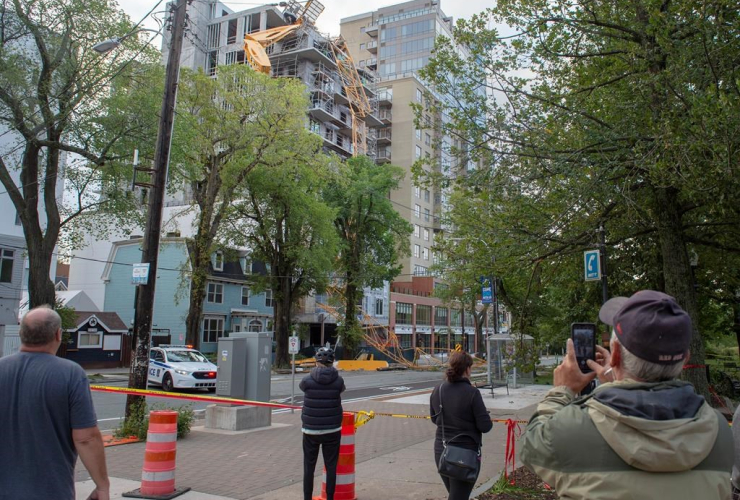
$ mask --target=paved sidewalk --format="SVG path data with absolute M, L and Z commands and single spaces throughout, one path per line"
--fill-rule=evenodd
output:
M 274 414 L 272 428 L 242 433 L 215 432 L 195 427 L 190 436 L 178 442 L 177 472 L 176 480 L 179 487 L 190 487 L 197 492 L 215 496 L 182 496 L 184 500 L 228 498 L 233 499 L 284 500 L 302 498 L 302 460 L 300 412 Z M 444 487 L 434 465 L 433 448 L 435 427 L 429 420 L 377 417 L 356 431 L 356 491 L 359 500 L 384 499 L 436 500 L 446 498 Z M 106 448 L 109 474 L 113 477 L 139 482 L 144 452 L 144 443 Z M 507 426 L 496 422 L 492 431 L 484 436 L 483 462 L 479 485 L 499 476 L 503 468 Z M 420 415 L 428 415 L 428 395 L 419 401 L 377 400 L 346 404 L 344 409 Z M 492 418 L 509 418 L 526 420 L 534 410 L 534 405 L 522 408 L 496 409 L 491 410 Z M 492 400 L 489 392 L 483 399 L 492 406 L 492 402 L 509 404 L 510 399 L 499 395 Z M 78 499 L 85 499 L 91 488 L 78 482 Z M 317 468 L 316 495 L 320 491 L 322 467 L 320 458 Z M 82 465 L 78 464 L 77 481 L 90 479 Z

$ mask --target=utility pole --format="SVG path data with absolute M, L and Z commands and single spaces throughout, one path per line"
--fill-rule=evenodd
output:
M 164 93 L 160 117 L 153 169 L 149 171 L 151 175 L 148 214 L 142 248 L 142 263 L 149 263 L 149 272 L 146 284 L 139 285 L 135 314 L 135 321 L 133 334 L 134 350 L 129 379 L 129 388 L 145 389 L 147 382 L 150 341 L 162 220 L 162 212 L 167 178 L 179 76 L 180 59 L 185 29 L 187 4 L 191 0 L 177 0 L 173 10 L 171 29 L 172 33 L 166 70 Z M 143 397 L 128 395 L 126 405 L 126 418 L 130 416 L 133 405 Z
M 607 271 L 607 260 L 605 238 L 605 229 L 602 222 L 600 225 L 599 229 L 600 235 L 600 245 L 601 273 L 602 295 L 602 303 L 605 303 L 609 298 L 608 292 Z

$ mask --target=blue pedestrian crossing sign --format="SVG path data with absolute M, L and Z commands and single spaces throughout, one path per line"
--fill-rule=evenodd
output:
M 585 281 L 596 281 L 601 279 L 600 252 L 597 248 L 596 250 L 589 250 L 584 252 L 584 275 Z

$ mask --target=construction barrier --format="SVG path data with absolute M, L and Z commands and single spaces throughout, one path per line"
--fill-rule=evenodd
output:
M 336 486 L 334 496 L 334 500 L 356 500 L 355 489 L 355 415 L 351 412 L 344 412 L 341 431 L 341 438 L 339 456 L 337 467 Z M 313 500 L 327 500 L 326 485 L 326 468 L 324 469 L 321 495 Z
M 152 411 L 150 413 L 142 476 L 141 487 L 137 490 L 122 495 L 125 497 L 163 499 L 173 498 L 190 490 L 190 487 L 176 490 L 175 485 L 176 454 L 177 440 L 177 425 L 178 413 L 174 411 Z

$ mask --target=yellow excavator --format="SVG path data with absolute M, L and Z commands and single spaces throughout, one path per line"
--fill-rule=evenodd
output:
M 257 32 L 245 34 L 244 41 L 245 58 L 248 64 L 257 71 L 266 74 L 270 74 L 271 65 L 266 48 L 295 32 L 306 23 L 313 24 L 324 9 L 324 5 L 315 0 L 309 0 L 303 5 L 294 0 L 280 3 L 286 6 L 283 16 L 288 25 Z

